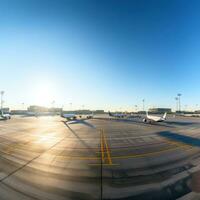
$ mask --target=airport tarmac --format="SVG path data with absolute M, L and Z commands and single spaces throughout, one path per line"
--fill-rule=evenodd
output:
M 199 165 L 200 161 L 200 118 L 179 117 L 175 118 L 171 117 L 165 122 L 157 124 L 144 124 L 141 119 L 126 120 L 112 119 L 104 117 L 99 117 L 87 120 L 80 120 L 67 122 L 59 117 L 47 117 L 14 117 L 10 120 L 0 122 L 0 199 L 11 200 L 41 199 L 60 200 L 73 199 L 77 200 L 104 199 L 106 200 L 111 199 L 130 200 L 128 199 L 151 200 L 164 199 L 168 200 L 175 199 L 196 199 L 200 190 L 200 182 L 195 179 L 200 169 Z

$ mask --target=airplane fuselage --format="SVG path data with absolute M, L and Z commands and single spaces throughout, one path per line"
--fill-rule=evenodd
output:
M 146 116 L 143 120 L 143 122 L 150 122 L 148 123 L 155 122 L 162 122 L 166 120 L 166 114 L 168 113 L 166 113 L 161 117 L 156 116 L 148 115 L 148 112 Z
M 11 119 L 11 115 L 9 114 L 2 114 L 1 117 L 6 120 Z
M 109 116 L 117 118 L 123 118 L 127 116 L 126 114 L 119 113 L 113 114 L 109 112 Z

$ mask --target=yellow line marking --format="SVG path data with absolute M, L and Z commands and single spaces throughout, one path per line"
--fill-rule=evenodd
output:
M 101 163 L 92 163 L 87 165 L 96 166 L 116 166 L 120 164 L 113 164 L 112 161 L 109 147 L 106 139 L 105 134 L 103 129 L 100 129 L 100 152 L 96 152 L 99 153 L 101 153 Z M 104 151 L 104 144 L 105 146 L 106 149 Z M 106 163 L 106 161 L 107 159 L 108 163 Z
M 113 164 L 112 163 L 110 152 L 107 141 L 105 137 L 104 131 L 103 130 L 103 135 L 105 146 L 106 146 L 107 156 L 109 164 Z
M 104 161 L 104 148 L 103 135 L 102 130 L 100 131 L 101 145 L 101 159 L 103 163 Z
M 176 149 L 180 149 L 180 147 L 173 147 L 175 148 L 170 148 L 162 150 L 155 152 L 151 152 L 142 154 L 138 154 L 123 156 L 112 156 L 112 159 L 121 159 L 136 158 L 140 158 L 148 156 L 160 154 L 166 152 L 172 151 Z M 86 160 L 97 160 L 100 158 L 96 157 L 83 157 L 73 156 L 75 157 L 67 156 L 58 156 L 58 158 L 65 159 L 71 159 Z M 190 149 L 184 150 L 186 151 L 190 151 L 195 149 L 191 147 Z
M 102 164 L 102 166 L 119 166 L 119 164 Z M 101 164 L 95 163 L 94 164 L 91 163 L 87 165 L 96 166 L 101 166 Z
M 140 147 L 126 147 L 128 148 L 124 148 L 120 149 L 121 148 L 117 149 L 110 149 L 111 154 L 113 151 L 113 153 L 116 152 L 126 152 L 127 151 L 140 149 Z M 185 145 L 183 143 L 183 145 L 178 143 L 174 143 L 168 142 L 170 144 L 180 148 L 187 148 L 185 149 L 190 148 L 195 148 L 189 145 Z M 96 151 L 97 154 L 99 154 L 102 152 L 100 151 Z M 166 149 L 166 146 L 165 148 L 162 149 Z M 167 149 L 170 148 L 168 147 L 167 147 Z M 164 144 L 167 145 L 167 144 L 168 143 Z M 103 152 L 106 153 L 106 151 Z
M 111 158 L 116 159 L 123 159 L 134 158 L 141 157 L 139 158 L 145 157 L 151 155 L 149 156 L 153 155 L 160 154 L 164 152 L 167 152 L 173 150 L 181 148 L 179 147 L 173 147 L 175 148 L 170 148 L 162 150 L 156 152 L 152 152 L 141 154 L 130 155 L 124 156 L 115 156 Z M 193 150 L 192 146 L 189 150 L 188 148 L 187 151 Z

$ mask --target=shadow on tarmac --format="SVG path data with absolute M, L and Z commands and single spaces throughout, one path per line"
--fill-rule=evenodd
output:
M 200 123 L 194 122 L 188 122 L 184 121 L 186 122 L 182 121 L 165 121 L 164 123 L 171 125 L 174 125 L 185 126 L 197 124 L 198 124 Z
M 159 136 L 163 137 L 176 141 L 180 142 L 193 146 L 200 147 L 200 139 L 198 138 L 191 137 L 189 136 L 183 135 L 168 131 L 164 131 L 157 133 Z
M 4 119 L 0 118 L 0 121 L 7 121 L 7 119 Z
M 93 152 L 94 154 L 95 155 L 96 155 L 96 151 L 92 151 L 93 150 L 92 149 L 88 144 L 84 142 L 84 140 L 80 137 L 78 135 L 67 123 L 68 122 L 62 121 L 67 128 L 72 132 L 77 139 L 79 139 L 79 140 L 82 144 L 88 148 L 88 150 L 89 150 Z
M 91 124 L 86 121 L 88 119 L 84 119 L 80 120 L 75 120 L 67 123 L 71 125 L 74 124 L 82 124 L 88 126 L 88 127 L 96 129 L 96 127 L 95 126 Z

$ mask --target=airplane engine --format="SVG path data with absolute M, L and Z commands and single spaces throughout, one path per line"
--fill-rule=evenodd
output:
M 145 122 L 146 124 L 147 121 L 144 117 L 143 122 Z

